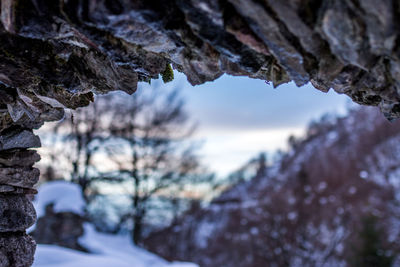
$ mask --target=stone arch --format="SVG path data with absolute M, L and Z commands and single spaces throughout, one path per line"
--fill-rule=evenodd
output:
M 226 73 L 271 81 L 274 86 L 292 80 L 299 86 L 311 82 L 318 90 L 327 91 L 332 88 L 339 93 L 347 93 L 356 103 L 379 106 L 389 120 L 400 116 L 399 86 L 400 74 L 397 21 L 399 9 L 395 2 L 362 0 L 354 1 L 320 1 L 312 0 L 292 1 L 268 0 L 263 1 L 247 0 L 177 0 L 173 1 L 159 0 L 76 0 L 72 1 L 30 0 L 1 0 L 0 17 L 0 215 L 0 266 L 28 266 L 32 264 L 35 246 L 33 240 L 25 234 L 25 229 L 33 223 L 35 215 L 28 195 L 36 193 L 33 187 L 39 176 L 39 171 L 31 166 L 40 158 L 32 148 L 40 146 L 40 140 L 31 132 L 47 121 L 62 119 L 65 108 L 75 108 L 87 105 L 93 100 L 93 93 L 103 93 L 113 90 L 122 90 L 133 94 L 139 82 L 148 82 L 161 74 L 167 82 L 171 77 L 171 66 L 185 74 L 193 85 L 211 81 Z

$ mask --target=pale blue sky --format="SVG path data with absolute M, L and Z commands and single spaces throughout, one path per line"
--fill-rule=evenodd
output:
M 286 141 L 290 134 L 302 134 L 306 126 L 312 119 L 316 119 L 326 113 L 344 113 L 349 103 L 349 98 L 344 95 L 339 95 L 332 90 L 328 93 L 321 92 L 308 85 L 298 88 L 292 83 L 282 85 L 275 89 L 264 81 L 242 77 L 236 77 L 225 75 L 215 81 L 192 87 L 183 74 L 175 73 L 175 78 L 173 82 L 164 85 L 160 85 L 160 80 L 152 81 L 152 85 L 174 87 L 178 86 L 183 88 L 182 92 L 187 102 L 186 108 L 191 116 L 191 119 L 199 123 L 197 133 L 193 138 L 197 140 L 203 140 L 204 143 L 199 153 L 204 163 L 220 175 L 225 175 L 239 167 L 251 157 L 262 151 L 272 152 L 279 148 L 285 149 Z M 139 86 L 146 87 L 146 83 Z

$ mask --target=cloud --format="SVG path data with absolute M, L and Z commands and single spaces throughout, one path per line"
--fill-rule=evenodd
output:
M 201 148 L 200 153 L 203 162 L 213 170 L 218 172 L 219 175 L 226 175 L 238 168 L 258 153 L 263 151 L 272 152 L 278 149 L 287 149 L 287 138 L 293 134 L 297 136 L 302 135 L 305 130 L 301 127 L 297 128 L 281 128 L 267 129 L 245 130 L 232 131 L 228 130 L 223 130 L 201 131 L 194 136 L 193 139 L 198 140 L 205 140 L 205 145 Z

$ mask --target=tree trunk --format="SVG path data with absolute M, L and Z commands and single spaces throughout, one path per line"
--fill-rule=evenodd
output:
M 143 217 L 137 216 L 135 216 L 134 221 L 134 227 L 132 233 L 132 239 L 134 244 L 137 245 L 141 242 L 142 236 Z
M 133 200 L 132 198 L 133 204 L 132 202 L 134 212 L 133 219 L 132 240 L 134 244 L 138 244 L 138 241 L 139 243 L 141 239 L 142 227 L 143 213 L 140 208 L 140 204 L 139 187 L 139 180 L 135 175 L 134 180 L 135 188 L 134 193 Z

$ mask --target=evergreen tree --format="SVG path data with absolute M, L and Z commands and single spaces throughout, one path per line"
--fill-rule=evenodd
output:
M 362 224 L 362 228 L 360 232 L 360 243 L 359 247 L 355 251 L 355 256 L 351 262 L 352 266 L 375 267 L 387 267 L 392 266 L 393 256 L 387 256 L 387 251 L 384 247 L 383 242 L 383 234 L 382 229 L 378 228 L 377 221 L 376 217 L 369 216 L 364 218 Z

